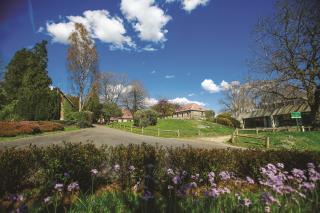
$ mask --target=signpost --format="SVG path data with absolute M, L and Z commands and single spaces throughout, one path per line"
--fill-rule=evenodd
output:
M 301 119 L 301 112 L 291 112 L 291 117 L 292 119 L 296 119 L 297 129 L 298 130 L 299 130 L 299 126 L 298 119 Z

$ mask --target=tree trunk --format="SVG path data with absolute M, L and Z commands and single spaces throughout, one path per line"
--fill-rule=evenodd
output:
M 312 126 L 314 130 L 320 130 L 320 86 L 317 86 L 317 88 L 314 93 L 314 100 L 312 104 L 310 106 L 311 110 Z
M 83 111 L 82 110 L 82 96 L 80 93 L 79 98 L 79 112 Z

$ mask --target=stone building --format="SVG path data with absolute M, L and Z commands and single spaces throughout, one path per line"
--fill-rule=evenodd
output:
M 188 104 L 181 107 L 177 109 L 173 115 L 172 114 L 172 118 L 177 119 L 195 119 L 200 120 L 205 119 L 205 113 L 206 109 L 199 105 L 198 104 L 192 103 L 193 104 Z

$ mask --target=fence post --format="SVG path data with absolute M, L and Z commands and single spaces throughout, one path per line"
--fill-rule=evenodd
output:
M 258 136 L 258 128 L 256 128 L 256 133 Z
M 158 127 L 158 137 L 160 137 L 160 129 Z
M 142 136 L 144 133 L 144 128 L 142 127 L 141 131 L 142 129 Z
M 231 138 L 231 143 L 234 143 L 235 141 L 235 137 L 233 132 Z
M 177 135 L 179 139 L 180 136 L 180 130 L 177 130 Z
M 236 136 L 238 136 L 239 132 L 238 128 L 236 128 Z
M 301 126 L 302 133 L 303 132 L 305 132 L 305 130 L 304 126 Z
M 270 141 L 269 137 L 266 137 L 265 140 L 265 145 L 267 149 L 270 147 Z

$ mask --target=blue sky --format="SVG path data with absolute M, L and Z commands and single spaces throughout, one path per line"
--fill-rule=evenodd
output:
M 221 91 L 234 81 L 243 81 L 248 71 L 246 60 L 250 58 L 253 38 L 252 31 L 259 17 L 270 16 L 273 12 L 274 0 L 163 0 L 159 1 L 149 0 L 44 0 L 4 0 L 0 13 L 0 54 L 8 62 L 15 52 L 24 47 L 32 47 L 35 43 L 45 39 L 49 41 L 48 48 L 49 59 L 48 70 L 55 86 L 60 86 L 65 92 L 70 92 L 70 85 L 67 75 L 66 56 L 67 46 L 65 38 L 72 29 L 74 22 L 79 21 L 85 23 L 98 48 L 101 71 L 127 72 L 130 79 L 137 79 L 143 82 L 149 93 L 150 98 L 156 99 L 163 97 L 180 102 L 197 101 L 217 111 L 221 108 L 218 101 L 221 97 Z

